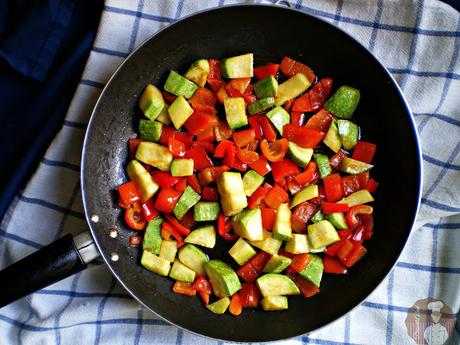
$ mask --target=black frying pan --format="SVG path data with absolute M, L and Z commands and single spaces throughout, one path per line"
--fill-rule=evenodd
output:
M 224 340 L 243 341 L 265 341 L 287 338 L 310 332 L 339 318 L 363 301 L 381 282 L 395 263 L 408 237 L 419 206 L 421 185 L 421 164 L 419 144 L 410 111 L 397 85 L 382 65 L 364 48 L 352 38 L 332 25 L 298 11 L 272 6 L 232 6 L 205 11 L 182 20 L 159 32 L 131 54 L 116 72 L 102 93 L 96 105 L 87 131 L 82 158 L 82 188 L 85 210 L 93 238 L 106 263 L 123 286 L 141 303 L 167 321 L 194 333 Z M 152 273 L 139 265 L 140 249 L 130 248 L 127 243 L 131 231 L 123 224 L 121 211 L 116 205 L 115 188 L 126 180 L 124 169 L 127 160 L 127 140 L 135 135 L 138 116 L 137 103 L 140 94 L 148 82 L 162 86 L 170 68 L 181 71 L 199 58 L 221 58 L 253 51 L 256 65 L 279 61 L 286 54 L 310 65 L 319 77 L 332 76 L 336 86 L 350 84 L 361 90 L 362 98 L 354 119 L 361 127 L 366 139 L 378 145 L 373 175 L 380 183 L 375 205 L 375 236 L 367 245 L 368 254 L 345 276 L 324 275 L 320 294 L 308 299 L 298 296 L 289 298 L 289 309 L 281 312 L 266 312 L 247 308 L 240 317 L 214 315 L 203 307 L 199 299 L 171 293 L 172 281 Z M 79 238 L 74 241 L 68 236 L 1 272 L 0 281 L 10 284 L 0 284 L 0 305 L 4 305 L 24 295 L 85 268 L 80 252 L 87 260 L 91 259 L 91 240 Z M 229 262 L 228 245 L 220 242 L 216 248 L 208 252 L 213 259 L 220 257 Z M 116 239 L 109 236 L 109 228 L 119 228 L 119 235 Z

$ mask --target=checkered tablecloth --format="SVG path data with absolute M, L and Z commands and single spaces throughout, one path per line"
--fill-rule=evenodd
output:
M 300 0 L 291 2 L 295 8 L 333 23 L 349 33 L 375 54 L 389 70 L 400 85 L 412 108 L 422 142 L 424 171 L 424 185 L 421 211 L 411 237 L 396 267 L 374 293 L 358 308 L 333 324 L 316 332 L 280 343 L 286 344 L 415 344 L 407 333 L 405 321 L 409 308 L 418 300 L 430 297 L 441 300 L 452 308 L 452 319 L 459 315 L 460 301 L 460 157 L 460 62 L 459 58 L 460 36 L 459 12 L 439 1 L 374 1 Z M 79 173 L 82 141 L 92 108 L 102 88 L 116 68 L 133 49 L 159 29 L 195 11 L 242 1 L 148 0 L 107 0 L 96 40 L 80 83 L 61 129 L 26 188 L 16 198 L 0 226 L 0 267 L 4 267 L 67 233 L 77 234 L 86 228 L 80 192 Z M 101 261 L 95 261 L 87 270 L 53 285 L 0 310 L 0 344 L 212 344 L 211 340 L 192 335 L 164 322 L 130 298 Z M 460 344 L 460 327 L 458 320 L 450 340 L 455 344 Z

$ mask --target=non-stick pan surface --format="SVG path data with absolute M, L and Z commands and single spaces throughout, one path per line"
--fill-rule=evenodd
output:
M 298 11 L 272 6 L 235 6 L 206 11 L 180 21 L 159 32 L 128 57 L 105 88 L 96 106 L 90 122 L 83 151 L 82 178 L 84 204 L 92 233 L 105 260 L 116 277 L 137 300 L 169 322 L 195 333 L 224 340 L 243 341 L 265 341 L 286 338 L 310 332 L 339 318 L 365 299 L 385 277 L 395 263 L 408 237 L 419 205 L 421 172 L 419 147 L 410 111 L 394 81 L 383 67 L 368 51 L 342 31 L 327 23 Z M 378 147 L 372 174 L 380 183 L 375 204 L 375 236 L 367 245 L 368 253 L 346 276 L 324 275 L 320 294 L 308 299 L 298 296 L 289 298 L 289 309 L 281 312 L 265 312 L 257 309 L 245 309 L 241 316 L 215 315 L 205 309 L 198 299 L 171 293 L 172 281 L 148 271 L 139 265 L 140 249 L 128 247 L 128 239 L 132 232 L 123 224 L 121 211 L 117 206 L 115 191 L 117 186 L 126 181 L 125 168 L 128 153 L 127 140 L 135 135 L 139 113 L 137 107 L 138 98 L 147 82 L 161 87 L 169 70 L 174 69 L 182 72 L 194 61 L 200 58 L 222 58 L 247 52 L 254 53 L 256 66 L 267 62 L 278 62 L 285 55 L 298 59 L 312 67 L 319 77 L 333 77 L 335 88 L 343 84 L 349 84 L 361 90 L 361 101 L 353 119 L 362 127 L 363 139 L 376 143 Z M 219 242 L 219 246 L 208 252 L 211 257 L 231 261 L 227 253 L 228 245 Z M 120 237 L 113 239 L 108 234 L 111 227 L 120 228 Z M 119 257 L 119 261 L 111 261 L 110 255 L 115 252 Z M 91 215 L 98 215 L 99 222 L 91 223 Z

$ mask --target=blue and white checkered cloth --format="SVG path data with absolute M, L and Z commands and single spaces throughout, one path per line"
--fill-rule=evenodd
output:
M 316 332 L 280 343 L 288 344 L 415 344 L 406 331 L 405 320 L 408 310 L 417 300 L 429 297 L 442 300 L 451 307 L 454 315 L 459 316 L 460 302 L 460 156 L 460 62 L 459 58 L 460 36 L 460 16 L 452 7 L 438 1 L 374 1 L 301 0 L 292 2 L 294 7 L 333 23 L 348 32 L 376 55 L 395 77 L 412 107 L 423 147 L 424 183 L 422 205 L 418 219 L 408 244 L 395 268 L 373 294 L 359 307 L 342 319 Z M 102 88 L 116 68 L 133 49 L 159 29 L 195 11 L 241 1 L 147 0 L 107 0 L 95 44 L 62 128 L 47 152 L 35 174 L 25 189 L 17 197 L 0 225 L 0 267 L 4 267 L 67 233 L 76 234 L 87 228 L 84 217 L 79 184 L 79 169 L 82 142 L 91 110 Z M 129 297 L 102 262 L 95 261 L 87 270 L 53 285 L 0 310 L 0 344 L 206 344 L 215 342 L 185 332 L 164 322 Z M 452 343 L 459 344 L 460 325 L 458 320 L 452 334 Z

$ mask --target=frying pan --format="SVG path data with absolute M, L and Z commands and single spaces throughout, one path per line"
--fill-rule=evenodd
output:
M 409 108 L 394 80 L 373 55 L 348 35 L 330 24 L 301 12 L 276 6 L 242 5 L 213 9 L 190 16 L 160 31 L 132 53 L 118 69 L 104 89 L 95 107 L 88 128 L 83 149 L 81 178 L 84 206 L 92 237 L 86 232 L 74 238 L 68 235 L 0 272 L 0 281 L 9 283 L 0 285 L 0 306 L 72 274 L 86 267 L 86 263 L 98 255 L 93 242 L 115 276 L 131 295 L 153 312 L 173 324 L 198 334 L 223 340 L 256 342 L 284 339 L 313 331 L 341 317 L 362 302 L 379 284 L 391 270 L 406 243 L 420 203 L 421 177 L 421 162 L 419 142 Z M 321 77 L 333 76 L 335 87 L 348 84 L 360 89 L 362 99 L 353 119 L 361 126 L 364 139 L 376 143 L 378 147 L 372 174 L 380 183 L 375 204 L 375 235 L 367 244 L 368 254 L 345 275 L 325 275 L 321 285 L 321 293 L 308 299 L 299 296 L 289 297 L 289 310 L 277 312 L 265 312 L 255 309 L 246 309 L 238 318 L 230 315 L 215 315 L 205 309 L 198 299 L 171 293 L 172 281 L 148 271 L 139 264 L 141 249 L 128 247 L 127 240 L 132 233 L 122 221 L 122 212 L 116 205 L 115 188 L 126 181 L 124 169 L 128 158 L 127 139 L 136 135 L 137 120 L 140 114 L 137 109 L 138 98 L 147 82 L 162 86 L 170 69 L 182 71 L 198 58 L 221 58 L 240 54 L 253 51 L 256 65 L 280 61 L 285 54 L 306 63 Z M 210 256 L 230 262 L 227 252 L 229 245 L 220 240 L 215 249 L 207 251 Z M 113 238 L 108 234 L 111 228 L 118 229 L 119 236 Z

